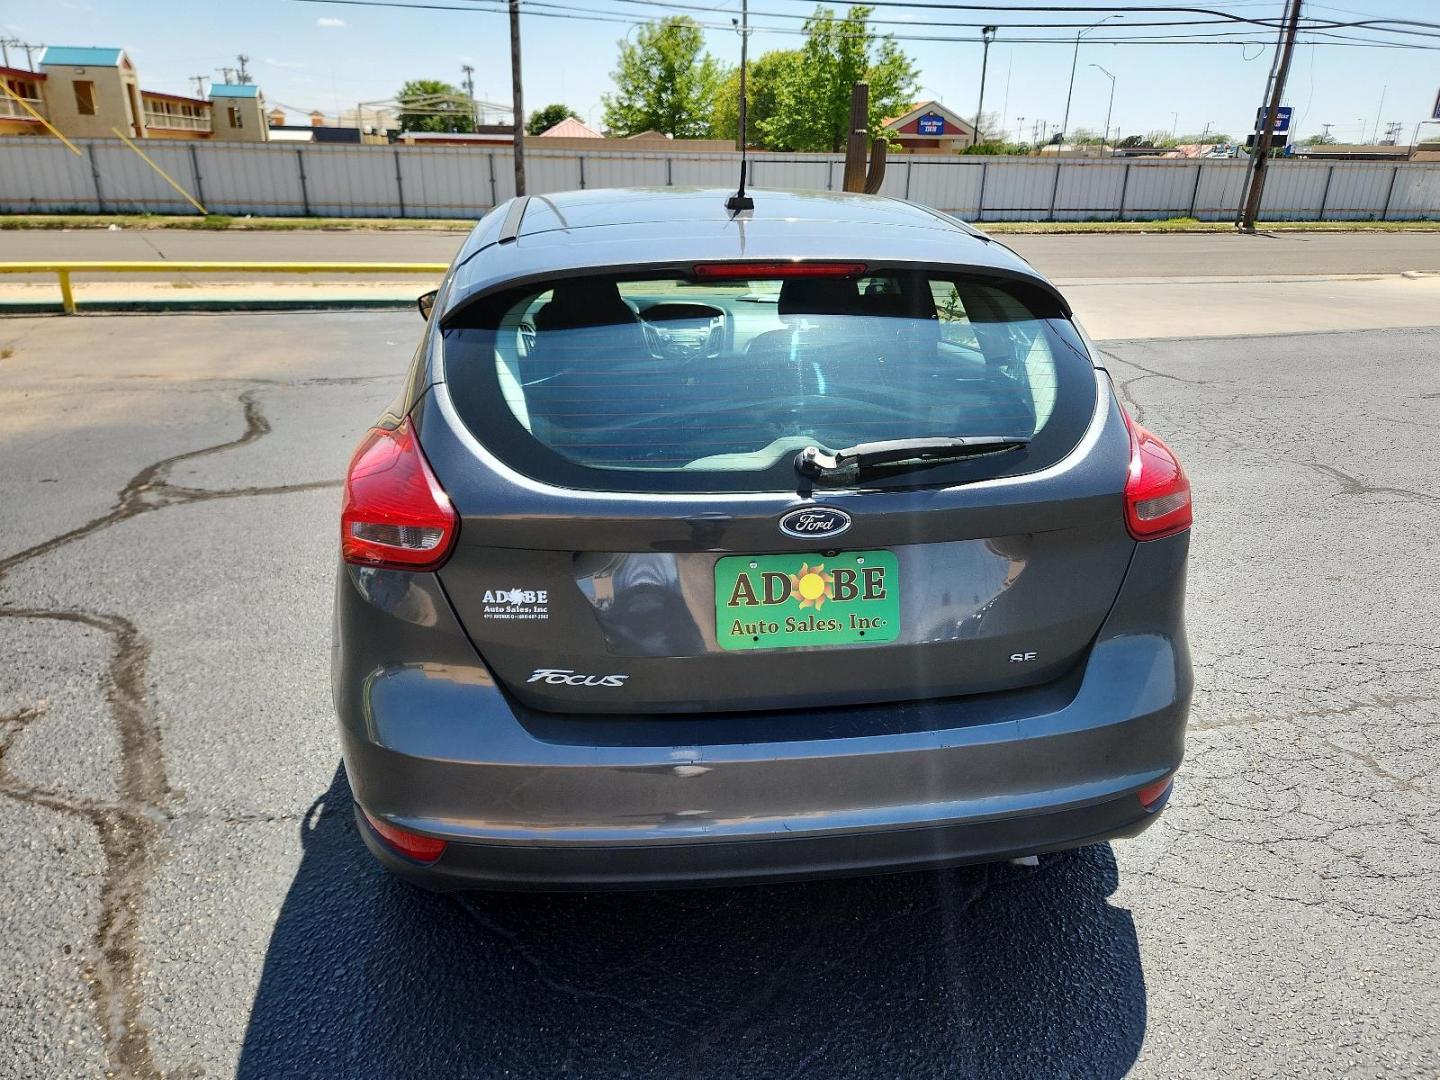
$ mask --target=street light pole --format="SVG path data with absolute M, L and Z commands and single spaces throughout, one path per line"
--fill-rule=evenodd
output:
M 1101 65 L 1091 63 L 1090 66 L 1099 70 L 1110 79 L 1110 93 L 1104 130 L 1102 134 L 1102 157 L 1107 149 L 1106 142 L 1109 138 L 1110 126 L 1110 121 L 1112 113 L 1116 82 L 1116 76 Z
M 972 134 L 972 147 L 978 144 L 980 137 L 980 129 L 983 116 L 983 103 L 985 87 L 986 74 L 988 66 L 988 49 L 995 36 L 997 27 L 993 26 L 984 26 L 981 31 L 983 45 L 981 78 L 975 125 Z
M 1086 33 L 1098 27 L 1111 19 L 1123 19 L 1123 15 L 1115 14 L 1108 16 L 1096 23 L 1077 32 L 1072 57 L 1072 64 L 1064 116 L 1060 130 L 1060 136 L 1059 145 L 1063 148 L 1065 135 L 1068 131 L 1068 122 L 1073 94 L 1073 89 L 1078 59 L 1078 50 L 1081 37 Z

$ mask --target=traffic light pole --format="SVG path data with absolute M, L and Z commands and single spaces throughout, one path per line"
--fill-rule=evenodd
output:
M 1301 8 L 1303 0 L 1287 0 L 1288 6 L 1281 37 L 1270 98 L 1266 106 L 1261 127 L 1252 148 L 1248 190 L 1237 215 L 1236 226 L 1240 231 L 1253 233 L 1263 193 L 1266 172 L 1274 138 L 1275 129 L 1295 44 Z

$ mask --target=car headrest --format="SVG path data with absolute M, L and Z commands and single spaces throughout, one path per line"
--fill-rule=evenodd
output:
M 535 322 L 538 331 L 577 329 L 585 327 L 632 324 L 638 321 L 634 312 L 624 301 L 615 282 L 606 280 L 581 280 L 557 285 L 553 290 L 551 300 L 536 313 Z
M 858 294 L 855 280 L 847 278 L 821 278 L 787 278 L 782 283 L 778 299 L 778 314 L 782 317 L 804 315 L 845 315 L 858 313 Z

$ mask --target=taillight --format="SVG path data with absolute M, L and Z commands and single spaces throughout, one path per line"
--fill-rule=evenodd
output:
M 357 448 L 347 472 L 342 510 L 342 558 L 347 562 L 364 566 L 420 571 L 436 569 L 446 560 L 458 532 L 458 516 L 426 461 L 408 419 L 392 430 L 372 429 Z
M 694 278 L 701 280 L 772 279 L 857 276 L 866 270 L 866 264 L 859 262 L 819 262 L 773 261 L 703 263 L 694 265 L 692 272 Z
M 1174 780 L 1174 774 L 1170 774 L 1138 790 L 1136 794 L 1140 803 L 1145 810 L 1152 813 L 1161 808 L 1171 792 Z
M 362 809 L 366 821 L 379 837 L 392 849 L 409 858 L 422 863 L 432 863 L 439 859 L 447 847 L 446 841 L 417 834 L 390 824 L 374 817 Z
M 1136 540 L 1150 540 L 1183 531 L 1192 525 L 1192 505 L 1190 484 L 1178 459 L 1162 440 L 1127 417 L 1126 423 L 1130 433 L 1131 454 L 1125 493 L 1126 520 L 1129 532 Z

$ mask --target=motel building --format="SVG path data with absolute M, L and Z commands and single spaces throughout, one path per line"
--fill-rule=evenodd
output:
M 891 145 L 909 153 L 956 154 L 973 144 L 974 138 L 974 126 L 936 100 L 917 102 L 899 116 L 888 118 L 882 121 L 883 129 L 890 134 Z
M 142 89 L 134 66 L 123 49 L 113 48 L 50 46 L 41 55 L 38 71 L 0 67 L 0 81 L 25 104 L 8 94 L 0 95 L 0 135 L 50 135 L 31 109 L 68 138 L 114 138 L 118 132 L 131 139 L 266 141 L 268 136 L 263 97 L 256 85 L 213 84 L 208 99 Z

